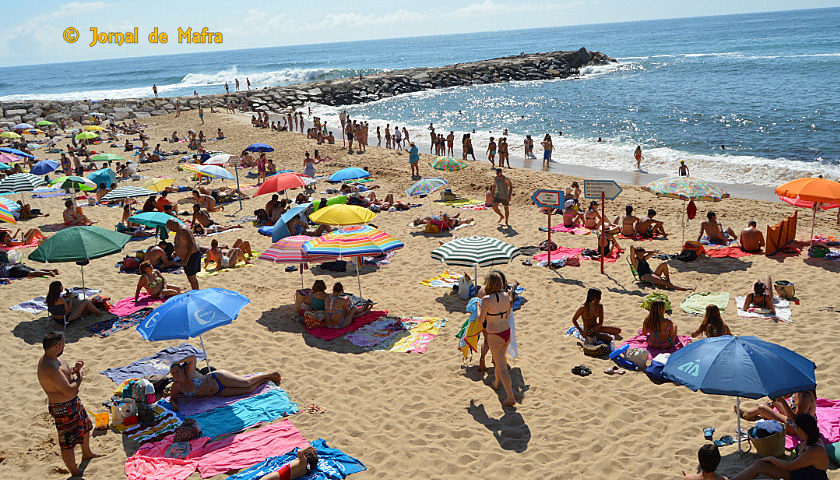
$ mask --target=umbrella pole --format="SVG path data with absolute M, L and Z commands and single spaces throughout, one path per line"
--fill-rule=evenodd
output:
M 239 203 L 240 208 L 239 211 L 243 210 L 242 199 L 242 193 L 240 189 L 240 183 L 238 173 L 238 164 L 233 166 L 235 167 L 234 168 L 236 177 L 237 188 Z
M 813 242 L 815 226 L 815 218 L 818 206 L 818 205 L 815 201 L 812 214 L 812 226 L 810 238 L 810 245 L 808 246 L 813 246 Z
M 300 276 L 301 285 L 301 289 L 304 289 L 303 270 L 304 264 L 300 264 L 299 266 Z
M 202 351 L 204 352 L 205 358 L 205 362 L 209 372 L 210 369 L 209 358 L 207 354 L 203 339 L 201 335 L 199 335 Z
M 740 396 L 736 396 L 736 400 L 737 410 L 736 414 L 737 416 L 737 429 L 736 433 L 738 440 L 738 449 L 740 454 L 742 452 L 741 443 L 741 421 Z
M 479 288 L 478 286 L 478 282 L 477 271 L 478 264 L 476 263 L 474 266 L 474 280 L 476 291 L 477 292 Z
M 359 256 L 360 257 L 354 257 L 356 258 L 356 262 L 357 278 L 359 290 L 359 297 L 363 299 L 364 301 L 364 297 L 362 295 L 362 291 L 360 278 L 360 274 L 361 266 L 363 262 L 363 257 Z
M 82 290 L 81 294 L 82 296 L 82 300 L 86 299 L 86 294 L 84 276 L 84 266 L 82 265 L 80 266 L 81 270 Z
M 681 217 L 682 235 L 682 242 L 681 242 L 684 246 L 685 242 L 684 237 L 685 229 L 685 225 L 686 205 L 686 201 L 684 200 Z

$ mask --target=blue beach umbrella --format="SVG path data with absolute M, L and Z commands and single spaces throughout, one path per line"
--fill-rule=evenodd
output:
M 12 168 L 8 165 L 4 163 L 0 162 L 0 171 L 2 171 L 7 170 Z
M 117 184 L 117 178 L 115 173 L 112 169 L 108 168 L 103 168 L 92 173 L 88 175 L 88 179 L 99 185 L 104 183 L 108 189 Z
M 22 156 L 30 159 L 34 159 L 34 156 L 32 155 L 17 149 L 5 147 L 1 147 L 3 148 L 0 148 L 0 152 L 12 154 L 19 156 Z
M 160 306 L 154 309 L 136 328 L 144 339 L 151 341 L 156 341 L 199 337 L 206 360 L 207 355 L 201 335 L 206 332 L 219 326 L 230 324 L 251 300 L 237 292 L 219 288 L 208 288 L 197 290 L 191 290 L 168 299 Z
M 708 394 L 736 396 L 739 410 L 741 397 L 756 399 L 766 396 L 773 398 L 797 392 L 814 390 L 816 386 L 814 362 L 782 346 L 765 341 L 753 336 L 723 336 L 696 341 L 671 354 L 663 371 L 664 376 L 695 391 L 699 390 Z M 740 433 L 740 415 L 738 415 L 738 430 Z
M 229 180 L 233 180 L 235 178 L 232 174 L 222 167 L 217 165 L 200 165 L 196 168 L 200 173 L 207 176 L 221 178 Z
M 272 242 L 276 242 L 281 239 L 293 235 L 289 231 L 286 223 L 290 220 L 304 211 L 311 206 L 311 202 L 291 207 L 288 211 L 281 215 L 280 219 L 275 223 L 272 233 Z
M 15 125 L 12 130 L 26 130 L 35 129 L 33 128 L 35 127 L 30 124 L 26 123 L 22 123 Z
M 250 145 L 243 150 L 253 152 L 273 152 L 274 148 L 266 144 L 262 143 L 255 143 Z
M 30 173 L 34 175 L 45 175 L 54 171 L 60 166 L 59 162 L 52 160 L 44 160 L 37 163 L 31 168 Z
M 355 167 L 350 167 L 339 170 L 329 177 L 328 181 L 333 182 L 341 182 L 356 179 L 369 177 L 370 173 L 363 169 Z
M 158 228 L 165 228 L 166 223 L 170 220 L 175 220 L 183 226 L 184 222 L 175 217 L 162 212 L 143 212 L 129 217 L 127 221 L 149 227 Z

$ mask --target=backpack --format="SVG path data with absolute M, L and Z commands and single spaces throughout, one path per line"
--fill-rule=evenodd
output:
M 124 271 L 137 271 L 139 268 L 141 262 L 139 258 L 131 256 L 126 256 L 123 260 L 121 269 Z
M 675 258 L 678 260 L 685 262 L 693 261 L 698 258 L 697 252 L 691 249 L 687 249 L 678 254 Z

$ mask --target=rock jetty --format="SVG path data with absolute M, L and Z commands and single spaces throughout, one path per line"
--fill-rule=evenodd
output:
M 449 87 L 517 81 L 563 78 L 578 75 L 584 66 L 605 65 L 617 61 L 605 55 L 582 48 L 577 51 L 561 51 L 519 55 L 437 67 L 427 67 L 383 72 L 363 77 L 349 77 L 224 94 L 159 98 L 134 98 L 106 100 L 50 101 L 33 100 L 8 102 L 0 102 L 0 127 L 7 128 L 20 122 L 33 123 L 43 120 L 54 121 L 65 119 L 71 123 L 81 125 L 90 123 L 90 114 L 96 112 L 112 116 L 118 121 L 174 113 L 176 101 L 180 101 L 183 111 L 197 109 L 199 105 L 207 108 L 211 105 L 221 108 L 232 101 L 239 109 L 245 102 L 252 111 L 282 112 L 309 103 L 317 103 L 335 106 L 364 103 L 407 93 Z

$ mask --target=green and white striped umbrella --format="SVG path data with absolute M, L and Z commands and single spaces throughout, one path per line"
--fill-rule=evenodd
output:
M 519 248 L 515 247 L 495 238 L 487 237 L 472 236 L 455 239 L 431 251 L 431 257 L 448 265 L 463 266 L 474 266 L 476 277 L 478 265 L 483 267 L 508 263 L 520 253 Z
M 18 173 L 5 178 L 0 184 L 0 193 L 17 192 L 34 191 L 35 187 L 44 185 L 47 183 L 41 177 L 27 173 Z
M 118 200 L 128 198 L 155 195 L 155 191 L 146 188 L 131 186 L 122 186 L 114 189 L 107 193 L 102 199 L 104 201 Z

